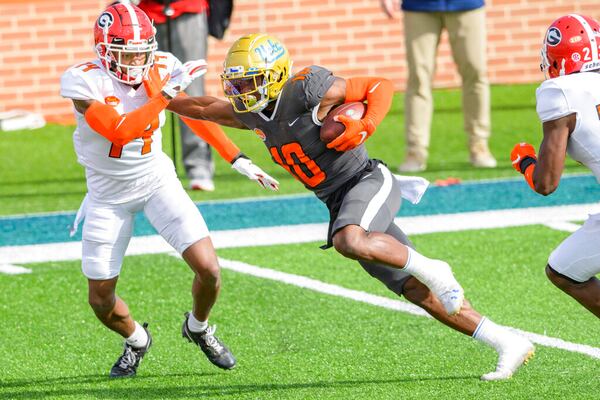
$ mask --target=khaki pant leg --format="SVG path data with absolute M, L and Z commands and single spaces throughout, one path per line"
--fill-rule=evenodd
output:
M 487 74 L 485 11 L 483 7 L 478 9 L 464 12 L 444 13 L 444 21 L 448 33 L 454 59 L 462 79 L 462 92 L 464 123 L 464 128 L 468 135 L 471 148 L 479 142 L 486 142 L 490 135 L 490 92 Z
M 431 120 L 433 108 L 432 91 L 432 82 L 435 70 L 436 55 L 442 29 L 441 13 L 415 12 L 404 11 L 404 30 L 408 69 L 408 79 L 405 97 L 405 131 L 407 146 L 407 153 L 423 160 L 427 160 L 430 137 Z

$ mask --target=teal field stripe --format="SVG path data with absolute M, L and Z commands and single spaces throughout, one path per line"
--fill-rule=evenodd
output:
M 465 212 L 592 203 L 600 201 L 600 186 L 592 175 L 564 177 L 557 191 L 550 196 L 545 197 L 532 192 L 523 180 L 506 180 L 468 183 L 446 187 L 432 186 L 423 197 L 421 203 L 415 206 L 407 202 L 403 204 L 398 216 L 414 216 L 459 213 Z M 328 212 L 325 206 L 313 195 L 263 199 L 197 203 L 211 231 L 328 222 Z M 80 233 L 73 238 L 69 238 L 67 229 L 74 219 L 75 213 L 58 213 L 52 214 L 0 218 L 0 246 L 19 245 L 76 241 L 81 239 Z M 152 235 L 157 233 L 141 213 L 136 215 L 134 236 Z

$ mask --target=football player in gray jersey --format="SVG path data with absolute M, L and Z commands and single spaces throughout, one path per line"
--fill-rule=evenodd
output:
M 485 381 L 507 379 L 533 354 L 534 346 L 526 339 L 480 315 L 464 298 L 463 290 L 454 277 L 449 265 L 443 261 L 427 258 L 413 249 L 411 242 L 393 221 L 400 207 L 401 185 L 381 161 L 369 159 L 363 143 L 374 131 L 392 105 L 393 85 L 388 79 L 369 77 L 345 79 L 335 76 L 327 69 L 312 65 L 290 76 L 291 63 L 287 50 L 276 38 L 263 34 L 252 34 L 238 39 L 229 50 L 221 77 L 227 101 L 208 96 L 196 97 L 180 97 L 171 101 L 168 109 L 188 118 L 209 120 L 226 126 L 254 130 L 264 142 L 273 160 L 300 181 L 326 204 L 330 212 L 328 247 L 332 246 L 345 257 L 356 260 L 368 273 L 382 282 L 392 291 L 424 309 L 442 323 L 493 347 L 499 354 L 497 369 L 482 376 Z M 336 117 L 346 128 L 342 134 L 326 145 L 320 138 L 321 122 L 332 108 L 344 102 L 367 101 L 367 109 L 362 119 L 356 120 L 341 116 Z

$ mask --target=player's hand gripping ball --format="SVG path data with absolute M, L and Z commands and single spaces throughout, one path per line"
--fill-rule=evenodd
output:
M 360 120 L 364 116 L 366 109 L 365 104 L 361 102 L 351 102 L 339 105 L 331 110 L 323 121 L 320 131 L 320 139 L 325 143 L 329 143 L 335 139 L 344 132 L 345 126 L 340 122 L 335 121 L 333 117 L 340 115 L 344 115 L 355 120 Z

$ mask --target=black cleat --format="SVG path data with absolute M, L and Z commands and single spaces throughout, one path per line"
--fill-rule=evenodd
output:
M 189 312 L 185 312 L 185 319 L 182 328 L 182 336 L 191 342 L 197 344 L 207 357 L 209 361 L 220 368 L 228 370 L 234 368 L 236 364 L 236 360 L 231 352 L 214 334 L 216 326 L 209 327 L 205 330 L 201 332 L 191 332 L 188 327 Z
M 123 353 L 111 369 L 110 374 L 110 378 L 123 378 L 135 376 L 138 367 L 142 359 L 149 349 L 152 343 L 152 338 L 147 328 L 148 324 L 144 322 L 143 327 L 148 336 L 148 343 L 142 348 L 135 348 L 125 342 Z

